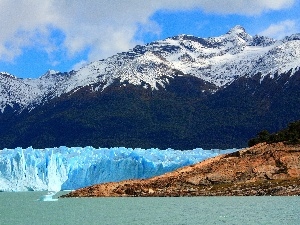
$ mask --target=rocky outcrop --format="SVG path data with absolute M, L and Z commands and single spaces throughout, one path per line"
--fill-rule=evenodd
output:
M 288 146 L 282 143 L 270 144 L 262 143 L 249 148 L 243 149 L 237 152 L 218 156 L 204 161 L 200 163 L 177 170 L 160 176 L 145 180 L 129 180 L 120 182 L 95 185 L 74 191 L 63 197 L 95 197 L 118 196 L 187 196 L 250 195 L 300 195 L 300 145 Z

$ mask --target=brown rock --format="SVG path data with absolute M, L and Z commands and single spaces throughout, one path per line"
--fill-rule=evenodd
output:
M 287 146 L 282 143 L 272 144 L 261 143 L 255 146 L 241 150 L 239 152 L 217 156 L 194 165 L 185 167 L 169 173 L 160 176 L 145 180 L 130 180 L 119 182 L 95 185 L 77 190 L 70 193 L 63 197 L 84 197 L 95 196 L 99 197 L 106 196 L 179 196 L 228 195 L 300 195 L 300 146 Z

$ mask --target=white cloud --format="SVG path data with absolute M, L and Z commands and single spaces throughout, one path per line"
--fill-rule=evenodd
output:
M 236 14 L 245 15 L 255 15 L 260 14 L 264 11 L 273 10 L 277 10 L 290 7 L 294 4 L 295 0 L 250 0 L 252 1 L 246 0 L 213 0 L 215 1 L 209 0 L 205 0 L 201 1 L 194 1 L 197 2 L 202 2 L 201 6 L 198 4 L 196 5 L 208 12 L 228 14 L 232 14 L 232 13 Z
M 89 63 L 85 60 L 81 60 L 81 61 L 75 64 L 71 70 L 76 70 L 74 71 L 78 70 L 83 67 L 87 65 Z
M 150 1 L 132 0 L 121 1 L 119 0 L 92 0 L 82 1 L 76 0 L 72 1 L 68 0 L 0 0 L 0 28 L 1 32 L 0 39 L 0 60 L 12 60 L 21 54 L 24 47 L 30 47 L 37 48 L 46 52 L 50 55 L 58 49 L 66 53 L 70 57 L 76 56 L 76 54 L 88 48 L 90 49 L 88 60 L 94 60 L 102 58 L 121 51 L 125 51 L 132 47 L 139 42 L 137 32 L 148 32 L 159 33 L 161 28 L 153 21 L 149 19 L 153 13 L 160 9 L 169 10 L 184 10 L 197 8 L 209 13 L 234 14 L 255 15 L 268 10 L 277 10 L 289 7 L 294 3 L 294 0 L 213 0 L 154 0 Z M 56 29 L 63 33 L 64 37 L 59 44 L 52 38 L 52 32 Z
M 281 39 L 285 37 L 294 33 L 297 33 L 297 25 L 296 21 L 292 20 L 286 20 L 275 24 L 271 24 L 268 28 L 258 34 L 278 39 Z

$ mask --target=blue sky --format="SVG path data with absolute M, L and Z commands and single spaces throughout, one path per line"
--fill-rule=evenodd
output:
M 21 0 L 0 0 L 0 15 L 1 25 L 0 44 L 0 71 L 8 72 L 20 78 L 35 78 L 44 74 L 47 70 L 52 69 L 63 72 L 79 68 L 89 62 L 105 58 L 119 52 L 126 51 L 138 44 L 146 43 L 181 34 L 189 34 L 201 37 L 210 37 L 222 35 L 235 25 L 242 25 L 250 35 L 260 34 L 279 39 L 294 33 L 300 33 L 300 21 L 299 17 L 300 7 L 300 0 L 186 0 L 182 1 L 174 0 L 154 0 L 150 1 L 132 0 L 89 0 L 85 1 L 55 0 L 33 0 L 29 1 Z

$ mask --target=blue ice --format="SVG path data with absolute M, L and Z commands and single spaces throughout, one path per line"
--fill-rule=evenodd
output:
M 125 180 L 125 179 L 148 178 L 166 173 L 177 169 L 181 167 L 197 163 L 211 157 L 217 156 L 221 153 L 227 153 L 236 151 L 236 149 L 220 150 L 204 150 L 200 148 L 182 151 L 170 149 L 160 150 L 155 148 L 147 149 L 135 149 L 120 147 L 110 148 L 74 147 L 69 148 L 64 146 L 56 148 L 34 149 L 31 147 L 25 149 L 21 148 L 9 149 L 0 150 L 0 191 L 44 191 L 44 190 L 56 192 L 62 190 L 71 190 L 100 183 Z

